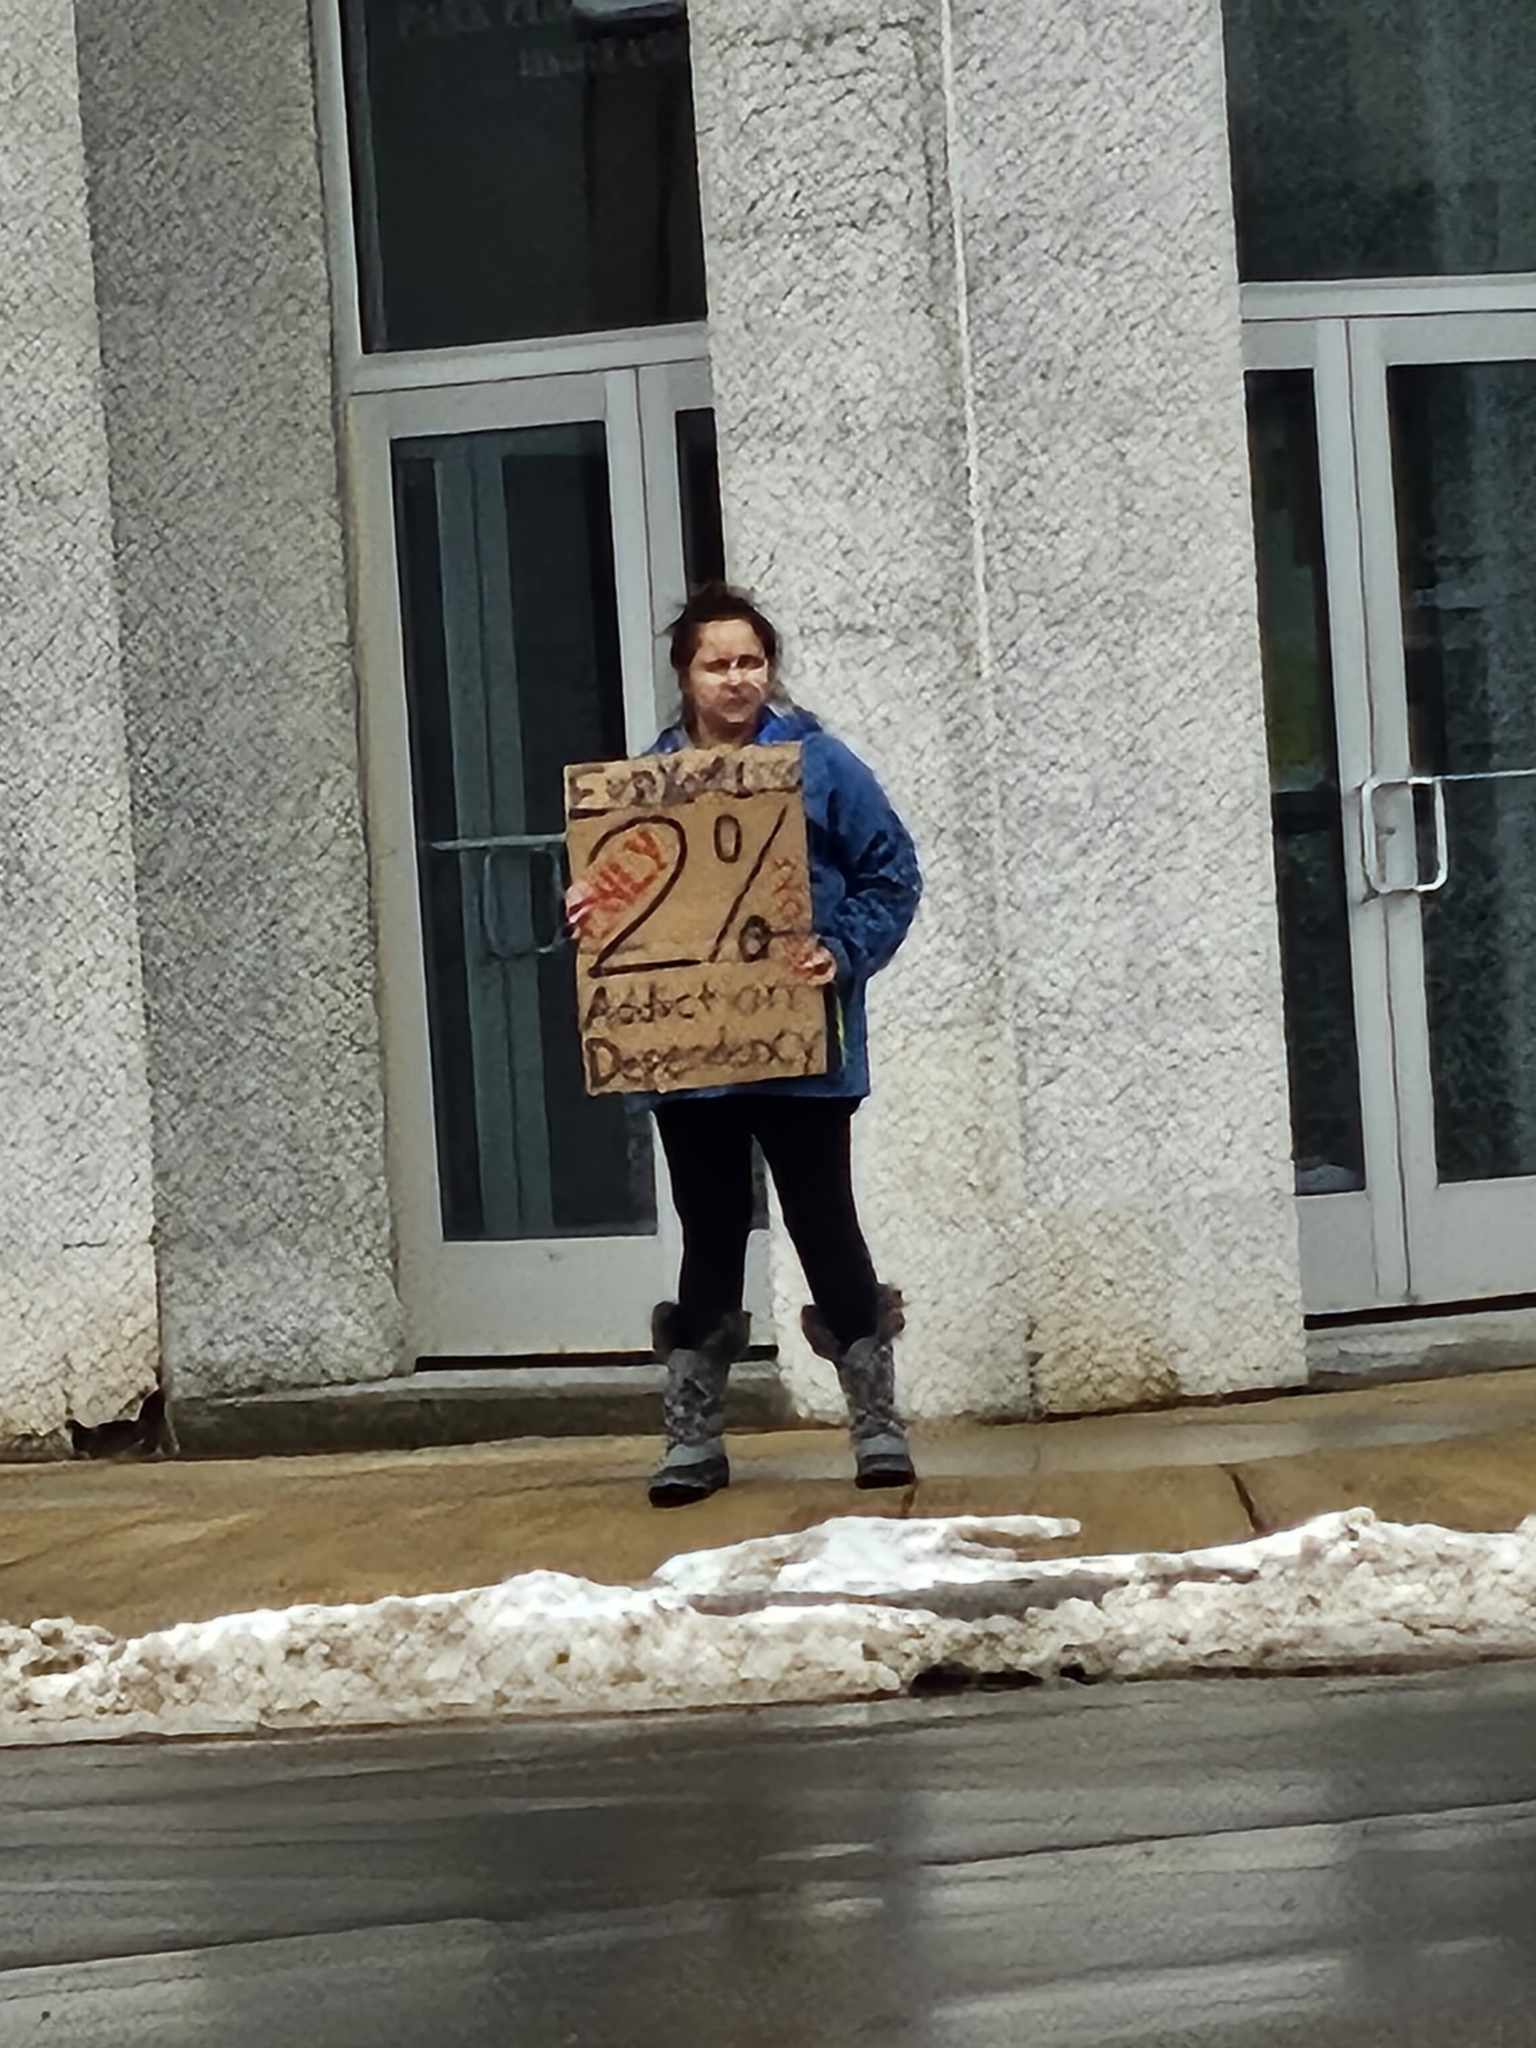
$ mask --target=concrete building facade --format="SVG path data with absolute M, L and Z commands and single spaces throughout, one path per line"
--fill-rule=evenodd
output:
M 1387 9 L 1208 0 L 1011 8 L 986 0 L 376 0 L 22 0 L 8 39 L 5 283 L 0 284 L 12 827 L 2 857 L 16 941 L 7 952 L 0 1444 L 44 1454 L 162 1390 L 169 1398 L 391 1377 L 422 1359 L 606 1354 L 637 1348 L 678 1247 L 646 1120 L 581 1094 L 557 898 L 560 763 L 644 746 L 669 703 L 657 630 L 692 580 L 729 568 L 785 625 L 790 686 L 874 764 L 919 838 L 929 888 L 918 927 L 872 999 L 877 1091 L 858 1123 L 860 1181 L 879 1264 L 907 1290 L 906 1399 L 920 1416 L 1060 1414 L 1300 1383 L 1307 1323 L 1470 1309 L 1480 1329 L 1536 1291 L 1536 1072 L 1525 927 L 1536 831 L 1529 571 L 1517 542 L 1536 442 L 1536 169 L 1518 112 L 1532 59 L 1508 8 L 1455 27 L 1416 5 L 1417 63 L 1395 71 Z M 831 1410 L 828 1376 L 797 1348 L 798 1268 L 773 1223 L 753 1267 L 754 1308 L 803 1410 Z

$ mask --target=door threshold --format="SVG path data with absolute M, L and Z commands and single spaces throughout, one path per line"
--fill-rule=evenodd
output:
M 173 1399 L 169 1407 L 170 1447 L 181 1456 L 215 1458 L 413 1450 L 444 1445 L 506 1442 L 534 1438 L 619 1437 L 652 1438 L 660 1433 L 664 1372 L 652 1358 L 640 1370 L 604 1363 L 574 1372 L 567 1357 L 556 1370 L 521 1361 L 511 1366 L 481 1358 L 457 1368 L 366 1382 L 238 1395 Z M 772 1431 L 810 1426 L 794 1413 L 779 1373 L 768 1363 L 748 1364 L 731 1375 L 726 1394 L 726 1425 L 730 1431 Z
M 523 1354 L 483 1354 L 459 1356 L 423 1356 L 416 1359 L 414 1369 L 416 1373 L 526 1372 L 557 1370 L 584 1371 L 652 1367 L 658 1362 L 653 1350 L 638 1351 L 570 1351 Z M 776 1363 L 779 1353 L 774 1343 L 750 1346 L 741 1356 L 742 1363 Z
M 1305 1341 L 1309 1385 L 1320 1388 L 1357 1386 L 1527 1368 L 1536 1364 L 1536 1298 L 1521 1296 L 1502 1300 L 1335 1317 L 1308 1318 Z
M 1519 1293 L 1505 1296 L 1426 1304 L 1407 1304 L 1390 1308 L 1375 1307 L 1358 1310 L 1310 1314 L 1303 1318 L 1308 1331 L 1346 1328 L 1354 1326 L 1386 1327 L 1414 1321 L 1447 1320 L 1476 1316 L 1490 1316 L 1536 1309 L 1536 1293 Z

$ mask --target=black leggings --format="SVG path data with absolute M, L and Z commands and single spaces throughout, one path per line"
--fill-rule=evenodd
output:
M 857 1103 L 845 1097 L 738 1096 L 659 1104 L 655 1112 L 682 1226 L 684 1246 L 678 1293 L 682 1345 L 695 1346 L 741 1305 L 746 1254 L 753 1213 L 752 1142 L 755 1137 L 764 1154 L 814 1301 L 836 1337 L 844 1346 L 874 1332 L 878 1281 L 858 1219 L 851 1179 L 851 1119 Z

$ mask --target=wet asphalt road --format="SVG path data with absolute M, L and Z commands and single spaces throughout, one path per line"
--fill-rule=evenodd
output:
M 837 1709 L 283 1742 L 0 1752 L 0 2046 L 395 2048 L 393 2044 L 615 2044 L 978 2048 L 1308 2044 L 1306 2048 L 1506 2048 L 1536 2042 L 1536 1666 L 1406 1681 L 1264 1681 L 1037 1692 Z

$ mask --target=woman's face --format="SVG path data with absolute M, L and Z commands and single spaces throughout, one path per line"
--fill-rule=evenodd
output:
M 745 620 L 706 621 L 699 629 L 695 649 L 682 683 L 696 738 L 702 741 L 738 741 L 751 738 L 772 685 L 772 674 L 761 643 L 753 627 Z

